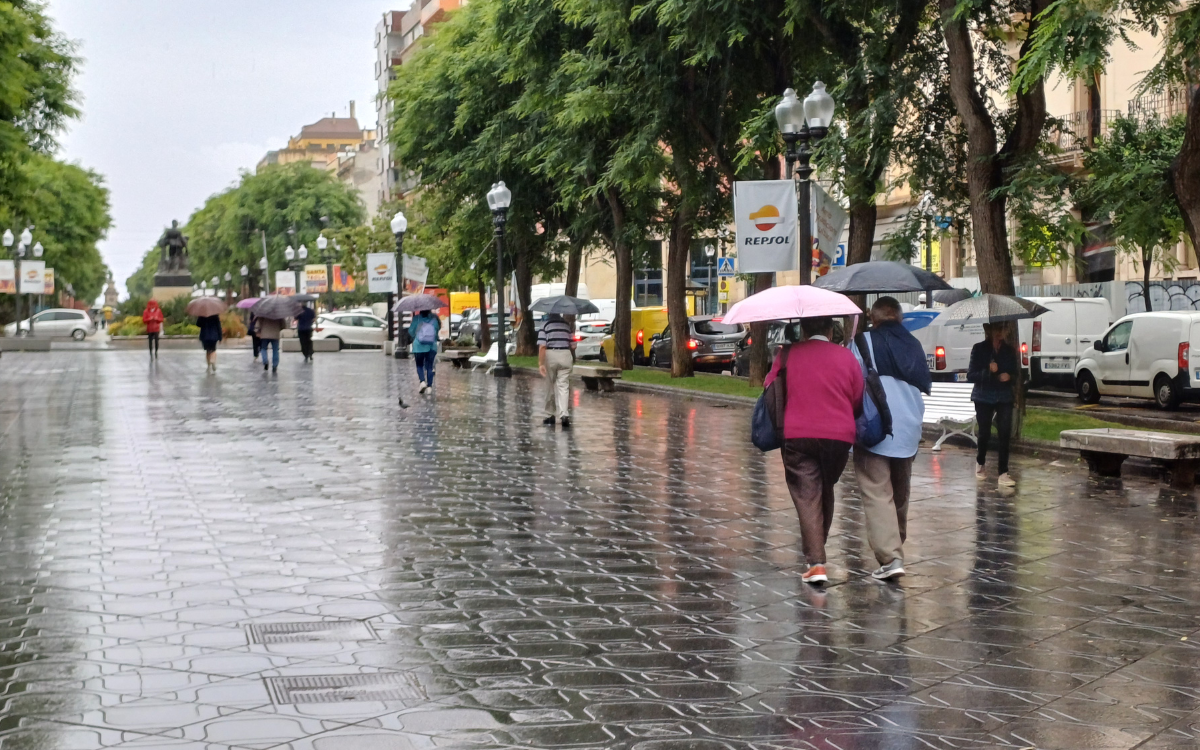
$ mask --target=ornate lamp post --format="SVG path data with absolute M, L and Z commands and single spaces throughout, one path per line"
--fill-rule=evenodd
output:
M 43 257 L 44 249 L 40 242 L 36 242 L 31 249 L 35 259 L 39 259 Z M 39 293 L 38 296 L 35 312 L 40 311 L 44 306 L 43 294 Z M 31 331 L 33 324 L 33 320 L 31 315 Z
M 21 314 L 20 309 L 22 276 L 21 271 L 22 262 L 32 240 L 31 230 L 27 227 L 21 233 L 16 251 L 17 256 L 15 266 L 15 273 L 17 281 L 16 307 L 18 331 L 18 336 L 21 335 L 20 326 L 20 320 Z M 34 333 L 33 306 L 31 301 L 28 333 L 31 337 Z
M 14 262 L 14 277 L 16 284 L 16 292 L 14 296 L 16 318 L 17 320 L 18 335 L 20 335 L 20 279 L 19 264 Z M 0 243 L 5 249 L 5 254 L 8 255 L 15 240 L 14 236 L 11 229 L 6 229 L 0 239 Z
M 811 176 L 813 171 L 810 162 L 813 152 L 813 145 L 826 135 L 835 111 L 835 102 L 825 90 L 825 84 L 817 80 L 811 93 L 801 104 L 794 89 L 785 89 L 782 101 L 774 108 L 778 126 L 787 148 L 785 154 L 787 168 L 786 177 L 792 180 L 794 170 L 799 172 L 799 226 L 800 278 L 802 284 L 810 283 L 812 270 Z M 794 168 L 797 161 L 801 163 L 798 171 Z
M 265 256 L 259 260 L 259 264 L 258 264 L 263 276 L 263 289 L 265 293 L 269 295 L 270 291 L 270 287 L 268 273 L 268 260 Z
M 507 356 L 504 260 L 504 231 L 507 219 L 507 214 L 511 201 L 511 192 L 502 181 L 495 183 L 487 194 L 487 201 L 493 217 L 494 232 L 497 248 L 497 273 L 498 329 L 497 333 L 498 349 L 498 360 L 493 372 L 496 378 L 511 378 L 512 373 Z M 481 311 L 481 315 L 485 315 L 487 311 Z
M 232 274 L 228 271 L 224 274 L 225 288 L 225 301 L 227 305 L 232 297 Z
M 707 245 L 704 250 L 708 260 L 708 283 L 709 289 L 708 310 L 708 314 L 712 315 L 716 313 L 717 309 L 716 304 L 716 297 L 714 283 L 714 268 L 716 248 L 712 245 Z
M 398 211 L 389 223 L 396 240 L 397 268 L 397 281 L 398 299 L 402 299 L 404 295 L 404 266 L 403 241 L 407 226 L 407 220 L 402 211 Z M 409 348 L 408 333 L 404 326 L 402 317 L 397 317 L 397 336 L 394 356 L 398 359 L 409 358 Z
M 242 281 L 242 294 L 243 298 L 249 296 L 249 268 L 247 265 L 243 265 L 240 269 L 240 274 Z
M 336 258 L 336 244 L 331 247 L 327 238 L 322 235 L 317 238 L 317 247 L 321 256 L 321 260 L 327 265 L 327 309 L 332 311 L 333 307 L 332 278 L 332 267 L 333 263 Z
M 297 252 L 290 245 L 285 248 L 285 259 L 287 263 L 289 271 L 293 271 L 295 293 L 302 293 L 300 272 L 306 263 L 308 252 L 306 247 L 302 244 Z

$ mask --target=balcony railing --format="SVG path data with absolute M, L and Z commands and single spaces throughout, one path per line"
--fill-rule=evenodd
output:
M 1048 141 L 1062 151 L 1065 158 L 1073 158 L 1074 154 L 1086 146 L 1093 144 L 1096 139 L 1107 135 L 1112 122 L 1123 114 L 1118 110 L 1083 110 L 1054 119 L 1058 122 L 1051 126 Z
M 1150 93 L 1128 101 L 1128 116 L 1140 120 L 1155 116 L 1164 120 L 1179 115 L 1186 114 L 1189 100 L 1188 93 L 1184 88 L 1174 88 Z

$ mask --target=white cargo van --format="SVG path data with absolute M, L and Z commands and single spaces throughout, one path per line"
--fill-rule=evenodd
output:
M 1152 398 L 1160 408 L 1173 409 L 1183 400 L 1200 400 L 1200 312 L 1165 311 L 1127 315 L 1118 321 L 1093 343 L 1093 349 L 1082 351 L 1074 372 L 1077 392 L 1084 403 L 1095 403 L 1103 395 Z M 1197 352 L 1194 362 L 1192 351 Z
M 1034 319 L 1019 321 L 1018 328 L 1024 362 L 1029 368 L 1031 385 L 1054 384 L 1070 387 L 1074 382 L 1074 374 L 1079 357 L 1090 349 L 1094 341 L 1106 331 L 1112 321 L 1108 299 L 1101 298 L 1028 297 L 1028 299 L 1047 308 L 1048 312 Z

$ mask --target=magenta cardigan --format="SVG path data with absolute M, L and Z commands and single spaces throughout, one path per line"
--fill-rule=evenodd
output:
M 853 354 L 845 348 L 823 340 L 811 340 L 791 346 L 787 364 L 787 399 L 783 431 L 785 439 L 812 438 L 831 439 L 853 444 L 855 440 L 855 415 L 861 411 L 863 380 L 861 368 Z M 778 355 L 764 383 L 768 386 L 776 379 L 783 357 Z

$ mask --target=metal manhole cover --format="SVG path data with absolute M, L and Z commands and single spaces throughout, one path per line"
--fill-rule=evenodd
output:
M 343 621 L 292 622 L 253 624 L 247 626 L 251 642 L 261 644 L 293 643 L 327 641 L 338 641 L 342 642 L 375 640 L 379 638 L 366 622 L 349 620 Z
M 264 678 L 273 702 L 277 704 L 300 704 L 379 701 L 413 701 L 426 699 L 416 680 L 407 675 L 392 673 L 364 674 L 270 677 Z

